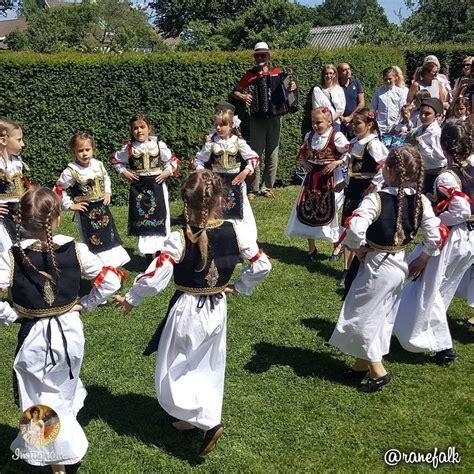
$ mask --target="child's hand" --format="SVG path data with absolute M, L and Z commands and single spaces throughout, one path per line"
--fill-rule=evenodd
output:
M 205 142 L 211 142 L 212 138 L 212 136 L 208 134 L 206 135 L 205 136 Z
M 423 136 L 419 136 L 415 137 L 415 139 L 416 143 L 420 144 L 424 142 L 423 138 L 421 137 Z
M 409 277 L 417 278 L 420 276 L 424 269 L 430 257 L 430 256 L 425 253 L 422 253 L 422 254 L 410 263 L 408 268 L 409 270 Z
M 7 215 L 9 212 L 8 206 L 5 204 L 0 204 L 0 215 Z
M 339 164 L 339 162 L 337 161 L 332 161 L 334 162 L 327 164 L 323 170 L 322 169 L 322 174 L 325 175 L 332 173 L 334 170 Z
M 166 171 L 162 171 L 155 179 L 155 182 L 159 184 L 162 184 L 170 175 L 171 174 L 169 170 L 164 170 Z
M 124 170 L 122 174 L 123 177 L 133 183 L 139 181 L 139 176 L 135 173 L 128 170 Z
M 307 173 L 311 172 L 313 168 L 311 164 L 308 162 L 306 158 L 302 158 L 302 165 L 305 170 Z
M 85 202 L 81 203 L 75 203 L 70 205 L 69 210 L 78 211 L 82 211 L 84 212 L 88 210 L 88 207 L 89 203 Z
M 251 171 L 247 168 L 246 168 L 235 177 L 232 182 L 233 185 L 238 185 L 245 181 L 246 178 L 250 172 Z
M 120 295 L 114 295 L 113 298 L 115 307 L 123 307 L 123 316 L 127 315 L 131 312 L 134 307 L 134 306 L 127 302 L 125 298 L 126 297 L 124 297 Z
M 373 183 L 370 183 L 368 187 L 363 191 L 362 196 L 364 197 L 376 191 L 377 185 Z
M 104 205 L 108 206 L 111 202 L 111 193 L 105 192 L 103 201 Z
M 71 309 L 71 311 L 77 311 L 82 315 L 87 311 L 85 307 L 82 304 L 78 303 L 79 304 L 75 304 Z
M 229 285 L 224 289 L 224 293 L 227 294 L 234 294 L 238 292 L 235 289 L 234 285 Z

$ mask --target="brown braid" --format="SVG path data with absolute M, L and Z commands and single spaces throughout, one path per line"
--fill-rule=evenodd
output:
M 190 175 L 184 183 L 181 190 L 181 194 L 184 204 L 184 208 L 185 226 L 186 234 L 190 241 L 198 244 L 202 260 L 202 267 L 196 271 L 202 271 L 207 266 L 208 260 L 209 243 L 206 228 L 210 219 L 215 218 L 218 214 L 221 201 L 222 191 L 222 180 L 210 170 L 200 170 Z M 193 233 L 191 226 L 192 222 L 199 223 L 194 225 L 201 228 L 198 232 Z
M 472 128 L 469 120 L 448 120 L 442 128 L 441 139 L 440 139 L 442 148 L 446 156 L 452 160 L 453 164 L 459 168 L 461 172 L 466 178 L 470 177 L 467 172 L 463 169 L 465 161 L 471 153 L 473 148 L 474 142 L 472 135 Z
M 55 292 L 59 281 L 59 270 L 54 253 L 53 234 L 52 224 L 54 220 L 58 218 L 60 214 L 60 205 L 59 200 L 55 193 L 51 190 L 46 188 L 31 188 L 20 199 L 18 211 L 16 217 L 16 240 L 22 260 L 25 264 L 52 282 Z M 49 260 L 54 273 L 54 277 L 49 273 L 45 271 L 40 271 L 31 261 L 24 251 L 21 245 L 21 228 L 24 232 L 26 237 L 35 238 L 46 244 Z
M 397 149 L 395 149 L 396 167 L 398 174 L 399 178 L 397 200 L 397 210 L 396 225 L 394 239 L 394 244 L 397 246 L 401 244 L 405 239 L 405 235 L 402 224 L 403 210 L 405 202 L 405 191 L 404 191 L 406 180 L 405 170 L 402 153 Z
M 405 195 L 405 187 L 411 187 L 416 188 L 416 204 L 414 214 L 414 224 L 416 229 L 419 226 L 423 209 L 422 196 L 424 181 L 424 169 L 423 160 L 418 150 L 412 146 L 405 145 L 391 150 L 385 163 L 392 179 L 391 185 L 398 186 L 397 203 L 397 211 L 396 226 L 394 238 L 395 245 L 400 245 L 406 237 L 402 224 L 403 214 L 403 210 L 406 202 Z

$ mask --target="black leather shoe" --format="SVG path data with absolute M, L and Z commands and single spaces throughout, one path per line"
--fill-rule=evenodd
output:
M 206 432 L 200 451 L 199 456 L 205 456 L 217 447 L 217 442 L 224 432 L 224 428 L 222 424 L 219 424 L 214 427 Z
M 364 379 L 358 388 L 359 391 L 365 393 L 372 393 L 377 391 L 381 389 L 385 385 L 389 383 L 391 379 L 390 375 L 388 373 L 381 377 L 376 379 L 369 377 L 366 379 Z
M 435 354 L 432 359 L 435 363 L 441 366 L 446 365 L 447 365 L 455 360 L 458 356 L 456 352 L 451 348 L 452 349 L 446 349 Z
M 308 255 L 309 259 L 313 261 L 314 262 L 318 261 L 317 260 L 317 258 L 318 250 L 316 249 L 314 250 L 310 253 Z

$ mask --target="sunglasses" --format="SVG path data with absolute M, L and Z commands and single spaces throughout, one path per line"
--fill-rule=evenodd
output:
M 267 52 L 262 54 L 254 54 L 255 59 L 266 59 L 268 56 Z
M 471 68 L 472 64 L 463 64 L 463 68 Z

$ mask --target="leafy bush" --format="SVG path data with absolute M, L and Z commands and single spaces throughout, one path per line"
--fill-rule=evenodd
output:
M 115 204 L 124 204 L 128 198 L 128 184 L 116 176 L 110 164 L 110 155 L 129 138 L 128 118 L 137 113 L 148 113 L 156 127 L 156 133 L 184 163 L 184 172 L 190 159 L 200 148 L 203 136 L 212 126 L 214 105 L 218 100 L 227 99 L 234 86 L 247 69 L 252 66 L 252 55 L 249 51 L 235 53 L 213 52 L 138 54 L 125 54 L 120 56 L 72 54 L 50 55 L 5 52 L 0 54 L 0 82 L 2 86 L 0 97 L 0 115 L 17 120 L 24 128 L 26 147 L 22 156 L 31 166 L 32 181 L 51 187 L 69 160 L 68 141 L 79 129 L 93 133 L 97 143 L 97 157 L 105 163 L 112 177 Z M 313 86 L 319 82 L 321 66 L 326 63 L 351 62 L 355 76 L 364 82 L 368 101 L 374 90 L 382 83 L 381 72 L 387 65 L 396 64 L 404 68 L 405 61 L 403 49 L 360 46 L 355 48 L 325 51 L 311 49 L 274 51 L 273 63 L 278 66 L 291 67 L 295 72 L 300 91 L 301 107 L 298 113 L 284 117 L 277 179 L 279 184 L 288 184 L 293 178 L 296 164 L 295 158 L 303 133 L 308 130 L 310 105 L 309 97 Z M 444 62 L 441 49 L 416 49 L 420 57 L 433 52 Z M 243 121 L 242 128 L 245 138 L 247 130 L 248 115 L 240 104 L 238 112 Z M 461 49 L 445 48 L 452 56 L 465 54 Z M 177 180 L 171 180 L 171 190 L 177 190 Z M 407 53 L 407 62 L 412 57 Z

